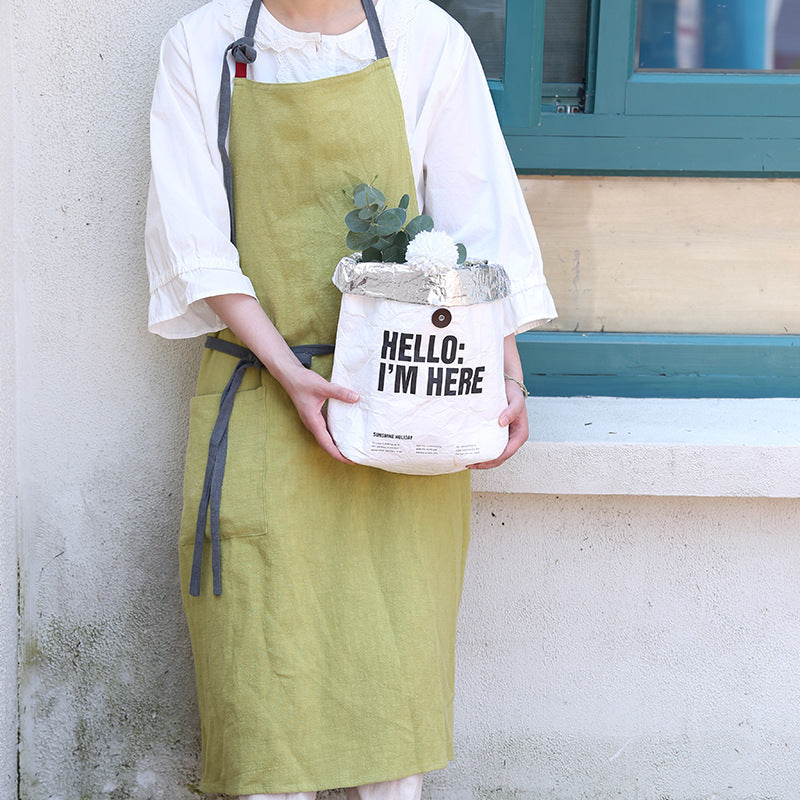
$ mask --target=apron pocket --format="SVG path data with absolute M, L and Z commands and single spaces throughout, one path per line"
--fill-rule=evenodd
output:
M 237 392 L 228 428 L 228 443 L 220 508 L 220 538 L 262 535 L 266 533 L 265 492 L 266 440 L 266 418 L 265 391 L 263 387 Z M 218 415 L 221 394 L 197 395 L 190 402 L 190 428 L 186 457 L 183 497 L 183 510 L 180 538 L 182 543 L 188 544 L 194 541 L 198 510 L 205 474 L 210 436 Z M 206 527 L 206 540 L 210 540 L 208 521 Z

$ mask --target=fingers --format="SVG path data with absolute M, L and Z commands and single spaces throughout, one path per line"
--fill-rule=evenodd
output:
M 509 405 L 501 414 L 499 418 L 499 423 L 502 427 L 508 425 L 518 419 L 521 414 L 525 414 L 526 408 L 525 403 L 525 399 L 521 391 L 515 391 L 509 398 Z
M 499 457 L 491 461 L 483 462 L 467 466 L 467 469 L 474 470 L 478 470 L 491 469 L 501 465 L 509 457 L 514 453 L 509 451 L 510 449 L 508 444 Z
M 522 445 L 526 442 L 529 436 L 529 428 L 525 403 L 522 393 L 518 392 L 518 397 L 511 397 L 508 406 L 502 413 L 498 421 L 501 426 L 508 425 L 509 431 L 509 440 L 503 451 L 496 459 L 467 466 L 467 469 L 491 469 L 500 465 L 517 452 Z
M 344 402 L 353 403 L 357 402 L 359 399 L 359 395 L 354 391 L 338 385 L 330 383 L 328 383 L 327 386 L 326 398 L 340 400 Z
M 305 426 L 314 437 L 321 448 L 333 458 L 343 463 L 354 463 L 342 455 L 332 438 L 328 430 L 322 405 L 321 403 L 311 408 L 297 409 L 301 420 Z
M 504 461 L 516 453 L 519 449 L 529 439 L 529 430 L 527 417 L 527 413 L 521 413 L 509 427 L 509 441 L 504 451 L 500 458 Z
M 348 464 L 353 464 L 353 462 L 342 455 L 332 438 L 325 424 L 324 419 L 320 413 L 319 418 L 321 424 L 314 422 L 306 425 L 322 449 L 337 461 Z
M 343 456 L 330 435 L 327 426 L 324 411 L 325 404 L 328 399 L 334 399 L 349 403 L 357 402 L 359 398 L 357 393 L 344 387 L 333 384 L 308 369 L 293 386 L 290 396 L 301 420 L 323 450 L 336 460 L 351 465 L 353 462 Z

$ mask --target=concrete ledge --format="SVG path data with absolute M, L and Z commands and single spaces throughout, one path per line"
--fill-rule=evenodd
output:
M 514 458 L 498 469 L 474 472 L 472 482 L 473 492 L 552 494 L 742 497 L 800 497 L 800 399 L 658 399 L 581 397 L 573 398 L 529 398 L 530 440 Z

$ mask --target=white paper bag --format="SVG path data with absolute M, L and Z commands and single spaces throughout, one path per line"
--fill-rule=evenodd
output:
M 355 294 L 344 293 L 339 319 L 332 382 L 357 391 L 361 399 L 353 405 L 330 399 L 328 407 L 328 427 L 340 451 L 355 463 L 408 474 L 440 474 L 458 471 L 471 464 L 499 457 L 508 440 L 508 428 L 499 426 L 498 418 L 507 405 L 503 372 L 503 340 L 501 300 L 454 306 L 437 306 Z

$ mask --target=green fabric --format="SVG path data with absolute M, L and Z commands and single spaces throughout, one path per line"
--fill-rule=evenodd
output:
M 360 785 L 442 768 L 452 756 L 452 717 L 455 628 L 469 534 L 469 473 L 432 477 L 398 475 L 335 462 L 319 447 L 300 421 L 283 388 L 264 370 L 248 370 L 233 407 L 221 508 L 222 595 L 212 595 L 209 546 L 205 546 L 200 598 L 188 596 L 192 543 L 209 437 L 222 390 L 235 365 L 235 358 L 207 349 L 192 403 L 180 545 L 182 588 L 195 659 L 203 744 L 203 790 L 233 794 L 276 793 Z M 388 58 L 355 73 L 302 84 L 262 84 L 237 78 L 233 95 L 230 143 L 238 243 L 243 270 L 252 280 L 261 303 L 290 345 L 334 342 L 340 298 L 330 279 L 339 257 L 346 254 L 344 216 L 353 206 L 346 194 L 361 180 L 374 180 L 392 203 L 415 191 L 399 96 Z M 333 357 L 315 358 L 314 368 L 329 378 Z M 238 342 L 228 330 L 219 335 Z

